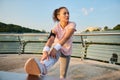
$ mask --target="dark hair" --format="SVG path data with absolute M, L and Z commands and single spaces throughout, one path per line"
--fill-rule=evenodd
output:
M 57 17 L 58 13 L 59 15 L 60 10 L 64 8 L 67 9 L 66 7 L 61 7 L 59 8 L 54 10 L 53 14 L 53 18 L 54 22 L 59 21 L 59 19 Z

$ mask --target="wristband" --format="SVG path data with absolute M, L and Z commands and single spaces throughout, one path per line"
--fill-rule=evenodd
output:
M 49 52 L 50 50 L 49 46 L 45 46 L 43 49 L 43 51 L 45 51 Z
M 62 48 L 61 44 L 57 43 L 54 47 L 57 51 L 60 50 L 61 46 Z

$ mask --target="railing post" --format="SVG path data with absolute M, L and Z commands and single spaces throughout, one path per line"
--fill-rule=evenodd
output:
M 86 40 L 82 38 L 84 37 L 81 35 L 82 48 L 81 51 L 82 49 L 81 54 L 82 52 L 81 59 L 81 60 L 85 60 L 83 59 L 86 58 L 87 54 L 87 48 L 88 46 L 86 44 Z
M 84 40 L 83 41 L 83 36 L 81 36 L 82 47 L 85 47 Z
M 18 54 L 21 55 L 21 53 L 22 43 L 20 37 L 21 36 L 18 36 L 18 40 L 20 43 Z
M 18 54 L 21 55 L 23 52 L 24 54 L 24 46 L 25 48 L 24 44 L 25 46 L 25 42 L 21 40 L 20 36 L 18 36 L 18 39 L 20 43 L 19 50 Z

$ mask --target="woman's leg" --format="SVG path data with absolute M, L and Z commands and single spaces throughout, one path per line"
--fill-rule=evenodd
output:
M 47 70 L 55 64 L 58 60 L 61 54 L 62 53 L 58 52 L 57 51 L 56 58 L 49 57 L 49 59 L 47 60 L 42 61 L 42 62 L 45 66 Z
M 36 75 L 43 75 L 47 74 L 47 70 L 51 67 L 58 61 L 60 54 L 60 53 L 59 51 L 56 55 L 56 59 L 55 59 L 51 57 L 49 57 L 49 60 L 45 60 L 41 62 L 40 63 L 39 59 L 35 58 L 29 58 L 26 62 L 24 67 L 25 71 L 29 74 Z
M 60 60 L 60 78 L 66 78 L 68 68 L 70 60 L 70 56 L 65 56 L 65 55 L 61 53 Z

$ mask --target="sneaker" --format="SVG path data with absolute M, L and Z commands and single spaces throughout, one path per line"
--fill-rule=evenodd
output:
M 27 60 L 25 64 L 24 68 L 26 72 L 27 73 L 33 75 L 44 75 L 45 73 L 45 69 L 43 68 L 45 68 L 43 64 L 39 62 L 41 61 L 36 58 L 31 58 Z

